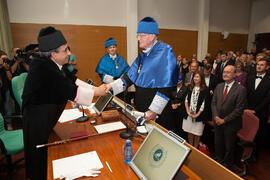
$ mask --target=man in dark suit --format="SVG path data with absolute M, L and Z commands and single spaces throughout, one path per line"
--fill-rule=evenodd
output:
M 256 139 L 258 145 L 265 145 L 266 143 L 265 139 L 267 138 L 267 126 L 269 126 L 267 123 L 269 111 L 270 97 L 270 76 L 268 72 L 267 74 L 267 68 L 268 70 L 269 66 L 267 63 L 267 59 L 265 58 L 261 58 L 263 59 L 258 60 L 256 67 L 256 74 L 252 74 L 248 77 L 246 86 L 247 88 L 248 110 L 245 111 L 250 111 L 251 113 L 255 113 L 255 114 L 260 120 L 260 124 L 258 133 Z
M 235 67 L 231 65 L 227 65 L 224 69 L 223 74 L 223 80 L 226 82 L 218 84 L 214 92 L 212 103 L 212 114 L 214 118 L 215 136 L 215 150 L 218 162 L 229 168 L 233 165 L 234 159 L 234 152 L 237 136 L 237 132 L 242 126 L 242 120 L 241 116 L 246 105 L 246 88 L 234 81 L 235 75 Z
M 193 77 L 194 72 L 198 71 L 199 67 L 199 63 L 197 62 L 192 62 L 190 65 L 190 72 L 188 72 L 185 76 L 185 83 L 184 81 L 186 87 L 187 86 L 190 84 Z
M 203 71 L 206 84 L 209 89 L 210 95 L 212 96 L 215 89 L 217 85 L 217 79 L 215 75 L 211 74 L 212 69 L 212 65 L 208 63 L 205 65 L 204 66 L 204 71 Z
M 223 82 L 225 81 L 223 79 L 222 76 L 224 68 L 228 65 L 234 65 L 234 61 L 232 59 L 228 59 L 227 54 L 227 52 L 226 51 L 222 51 L 220 55 L 221 57 L 221 62 L 217 65 L 216 69 L 216 73 L 215 74 L 217 78 L 218 82 L 218 83 Z

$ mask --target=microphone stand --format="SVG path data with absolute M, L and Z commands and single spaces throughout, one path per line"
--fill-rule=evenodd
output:
M 88 116 L 85 116 L 84 110 L 82 105 L 81 105 L 83 116 L 76 119 L 76 122 L 84 122 L 90 119 L 89 118 Z

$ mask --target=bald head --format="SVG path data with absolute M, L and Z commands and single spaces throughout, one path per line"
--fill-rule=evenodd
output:
M 229 65 L 225 67 L 223 73 L 223 80 L 227 83 L 228 83 L 232 82 L 235 78 L 235 73 L 236 69 L 235 66 Z

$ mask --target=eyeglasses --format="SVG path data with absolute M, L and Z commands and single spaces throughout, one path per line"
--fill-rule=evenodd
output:
M 137 38 L 144 38 L 148 36 L 148 34 L 137 34 Z
M 60 50 L 57 52 L 65 52 L 70 51 L 70 47 L 68 45 L 64 50 Z

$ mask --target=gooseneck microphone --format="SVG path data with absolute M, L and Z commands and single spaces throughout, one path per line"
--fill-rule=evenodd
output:
M 77 121 L 75 122 L 84 122 L 90 119 L 89 118 L 88 116 L 85 116 L 84 109 L 82 105 L 81 104 L 82 112 L 83 115 L 75 120 Z
M 126 131 L 120 133 L 120 137 L 123 139 L 128 139 L 133 137 L 134 132 L 128 125 L 125 121 L 122 121 L 126 127 Z

